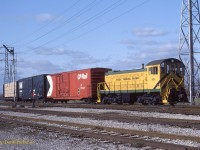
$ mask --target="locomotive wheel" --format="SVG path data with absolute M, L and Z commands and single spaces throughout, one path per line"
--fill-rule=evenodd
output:
M 135 104 L 134 103 L 134 101 L 132 100 L 128 103 L 131 105 Z
M 101 103 L 104 104 L 108 104 L 108 101 L 106 97 L 103 98 Z
M 142 105 L 148 105 L 149 103 L 145 100 L 143 100 L 142 103 Z
M 154 96 L 152 103 L 152 105 L 157 105 L 159 102 L 159 100 L 155 97 Z

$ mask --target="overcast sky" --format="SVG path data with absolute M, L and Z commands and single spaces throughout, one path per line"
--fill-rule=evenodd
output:
M 15 48 L 15 52 L 18 60 L 17 65 L 17 77 L 20 78 L 46 73 L 51 73 L 62 72 L 71 70 L 98 67 L 104 67 L 116 70 L 124 70 L 140 68 L 142 63 L 146 64 L 150 61 L 157 59 L 172 57 L 178 58 L 179 33 L 181 10 L 181 0 L 0 0 L 1 4 L 0 15 L 0 39 L 1 43 Z M 3 82 L 4 62 L 0 62 L 1 72 L 1 86 Z M 1 54 L 0 59 L 3 59 L 3 55 Z M 2 53 L 4 49 L 1 49 Z

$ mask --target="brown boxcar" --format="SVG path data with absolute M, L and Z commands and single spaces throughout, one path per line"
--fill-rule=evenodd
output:
M 104 82 L 105 78 L 104 80 L 105 72 L 106 72 L 111 69 L 103 68 L 89 68 L 91 69 L 87 69 L 72 71 L 60 73 L 55 74 L 47 75 L 47 90 L 48 88 L 47 97 L 48 99 L 59 100 L 82 100 L 91 101 L 95 102 L 97 99 L 97 83 L 102 82 Z

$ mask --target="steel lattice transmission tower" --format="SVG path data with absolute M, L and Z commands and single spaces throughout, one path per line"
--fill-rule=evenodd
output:
M 5 50 L 5 60 L 2 61 L 5 61 L 5 65 L 4 80 L 4 84 L 9 83 L 13 83 L 13 92 L 14 96 L 13 97 L 15 104 L 14 106 L 16 106 L 16 101 L 15 97 L 16 95 L 15 90 L 16 86 L 15 88 L 16 84 L 15 82 L 16 72 L 16 61 L 15 57 L 14 48 L 12 47 L 8 47 L 5 45 L 2 46 L 4 47 L 0 47 L 0 49 L 4 48 Z
M 3 46 L 5 50 L 5 65 L 4 80 L 4 84 L 6 83 L 10 83 L 15 81 L 15 72 L 16 74 L 15 70 L 16 66 L 16 62 L 14 52 L 14 48 L 12 47 L 8 47 L 4 45 Z M 12 56 L 12 58 L 9 57 Z
M 200 58 L 200 20 L 199 5 L 198 0 L 183 0 L 182 4 L 181 19 L 180 41 L 179 46 L 179 56 L 183 63 L 185 64 L 186 68 L 185 74 L 186 78 L 185 79 L 186 87 L 188 92 L 190 103 L 191 105 L 195 104 L 195 97 L 199 96 L 200 86 Z

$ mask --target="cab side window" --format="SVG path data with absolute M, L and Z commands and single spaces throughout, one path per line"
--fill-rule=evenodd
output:
M 151 73 L 152 71 L 152 67 L 150 67 L 149 70 L 149 74 L 153 74 Z
M 158 67 L 151 67 L 149 68 L 150 74 L 158 74 Z
M 170 72 L 170 67 L 168 63 L 167 65 L 167 74 L 171 73 Z
M 165 72 L 165 64 L 163 62 L 161 65 L 161 73 L 164 74 Z
M 173 65 L 171 65 L 171 72 L 175 73 L 175 66 Z
M 175 64 L 175 73 L 178 74 L 179 72 L 179 64 Z
M 153 74 L 158 74 L 158 67 L 153 67 Z

